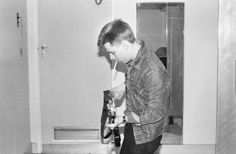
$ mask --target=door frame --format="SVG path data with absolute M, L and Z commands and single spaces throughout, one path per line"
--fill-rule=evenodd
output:
M 27 8 L 27 31 L 28 45 L 27 43 L 28 49 L 28 69 L 29 91 L 29 96 L 30 128 L 30 138 L 32 149 L 32 153 L 42 153 L 42 134 L 41 125 L 42 127 L 41 120 L 41 111 L 40 96 L 40 92 L 39 61 L 39 54 L 38 50 L 39 42 L 38 19 L 38 0 L 27 0 L 26 5 L 27 5 L 26 10 Z
M 40 67 L 39 62 L 40 54 L 39 45 L 40 47 L 39 40 L 39 23 L 38 25 L 39 18 L 38 14 L 39 10 L 38 4 L 39 0 L 26 0 L 27 18 L 27 34 L 28 42 L 27 40 L 28 56 L 28 69 L 29 91 L 29 97 L 30 129 L 30 140 L 32 149 L 32 153 L 42 153 L 42 125 L 41 112 L 40 91 Z M 114 19 L 116 16 L 115 11 L 117 7 L 116 6 L 116 0 L 111 0 L 112 6 L 112 15 L 111 19 Z

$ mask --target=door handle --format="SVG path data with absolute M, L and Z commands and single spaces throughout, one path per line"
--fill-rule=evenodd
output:
M 50 48 L 45 45 L 41 45 L 40 49 L 41 47 L 41 50 L 45 50 L 46 48 Z
M 46 49 L 49 48 L 49 47 L 43 44 L 39 47 L 40 51 L 41 57 L 45 57 L 46 53 Z

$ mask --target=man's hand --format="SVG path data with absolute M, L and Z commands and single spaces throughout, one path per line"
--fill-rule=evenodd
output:
M 121 99 L 125 92 L 125 84 L 123 83 L 111 89 L 111 92 L 115 99 Z
M 113 130 L 114 128 L 119 126 L 119 125 L 123 123 L 123 116 L 116 116 L 115 121 L 115 123 L 110 124 L 106 124 L 106 127 L 108 127 Z

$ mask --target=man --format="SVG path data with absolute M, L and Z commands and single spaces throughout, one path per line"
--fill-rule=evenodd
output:
M 169 94 L 169 80 L 167 72 L 164 66 L 154 53 L 150 52 L 146 47 L 143 41 L 140 41 L 136 39 L 132 30 L 128 24 L 121 20 L 115 20 L 105 25 L 101 31 L 98 40 L 98 47 L 104 47 L 108 53 L 118 61 L 121 62 L 126 63 L 127 68 L 125 85 L 122 85 L 113 89 L 114 94 L 116 99 L 121 98 L 123 92 L 126 91 L 126 108 L 124 117 L 116 117 L 115 124 L 106 125 L 113 128 L 125 122 L 124 140 L 121 149 L 120 154 L 153 154 L 157 149 L 160 144 L 162 136 L 168 121 L 168 112 L 169 106 L 168 102 Z

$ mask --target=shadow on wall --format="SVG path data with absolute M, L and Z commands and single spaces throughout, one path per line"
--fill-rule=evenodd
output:
M 105 57 L 107 61 L 110 65 L 111 70 L 112 68 L 112 60 L 110 58 L 109 54 L 104 47 L 105 46 L 100 46 L 102 47 L 98 47 L 98 56 L 101 57 Z

